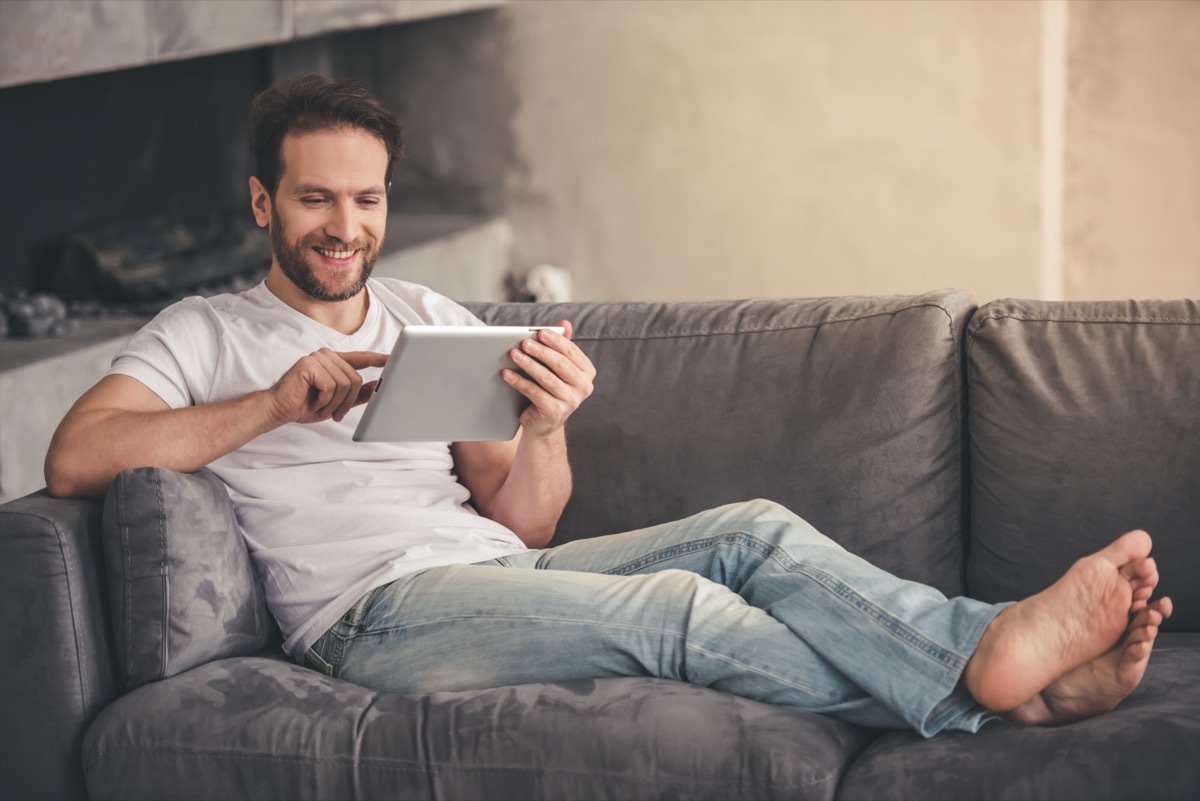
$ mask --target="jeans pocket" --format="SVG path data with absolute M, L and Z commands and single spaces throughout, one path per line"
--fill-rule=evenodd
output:
M 304 665 L 324 674 L 331 677 L 334 675 L 334 668 L 321 654 L 321 646 L 329 646 L 326 640 L 332 639 L 333 635 L 329 632 L 327 632 L 320 638 L 305 652 L 303 661 Z

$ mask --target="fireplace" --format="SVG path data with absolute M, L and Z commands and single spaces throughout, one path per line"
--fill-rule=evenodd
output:
M 8 254 L 0 262 L 0 293 L 5 299 L 52 292 L 71 305 L 73 324 L 55 331 L 65 337 L 0 340 L 0 502 L 42 487 L 41 462 L 55 425 L 77 396 L 98 379 L 130 333 L 174 297 L 231 288 L 229 281 L 255 281 L 264 274 L 270 258 L 267 234 L 253 226 L 246 185 L 252 170 L 248 138 L 248 106 L 255 92 L 279 78 L 309 70 L 362 80 L 397 113 L 405 127 L 405 150 L 389 198 L 389 226 L 377 273 L 423 282 L 459 300 L 504 300 L 513 238 L 502 209 L 504 180 L 517 161 L 510 124 L 517 104 L 505 71 L 506 25 L 497 0 L 438 0 L 434 2 L 267 0 L 234 4 L 177 2 L 45 4 L 32 0 L 0 6 L 0 86 L 0 183 L 6 190 L 0 230 Z M 145 6 L 160 29 L 150 50 L 179 49 L 178 16 L 237 27 L 238 21 L 218 18 L 248 7 L 258 14 L 283 10 L 281 33 L 267 40 L 195 57 L 144 58 L 142 65 L 20 83 L 3 71 L 14 63 L 8 38 L 21 35 L 22 14 L 47 17 L 48 25 L 72 7 L 103 16 Z M 125 254 L 129 273 L 154 274 L 154 286 L 115 299 L 111 280 L 97 280 L 87 269 L 104 252 Z M 185 240 L 212 244 L 218 265 L 193 248 L 178 258 L 164 258 L 162 243 Z M 126 251 L 127 241 L 151 242 L 159 254 L 151 270 Z M 231 275 L 224 271 L 232 252 L 245 262 Z M 397 14 L 422 17 L 398 22 Z

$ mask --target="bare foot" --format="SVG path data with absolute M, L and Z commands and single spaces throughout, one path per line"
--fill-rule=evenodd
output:
M 1161 598 L 1133 613 L 1125 634 L 1117 644 L 1100 656 L 1068 672 L 1054 681 L 1035 697 L 1005 715 L 1008 719 L 1031 725 L 1058 725 L 1080 720 L 1110 711 L 1137 687 L 1144 675 L 1161 622 L 1170 617 L 1173 606 L 1170 598 Z
M 1112 650 L 1128 629 L 1131 613 L 1146 607 L 1158 579 L 1156 564 L 1148 557 L 1152 542 L 1145 531 L 1130 531 L 1097 553 L 1078 560 L 1063 577 L 1046 589 L 1005 609 L 991 621 L 963 674 L 967 688 L 981 705 L 996 712 L 1010 712 L 1031 701 L 1056 680 Z

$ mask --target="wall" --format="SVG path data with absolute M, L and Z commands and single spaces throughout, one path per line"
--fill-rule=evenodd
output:
M 980 301 L 1002 296 L 1065 297 L 1200 295 L 1199 201 L 1200 117 L 1200 3 L 1040 2 L 751 2 L 664 3 L 634 2 L 561 3 L 513 2 L 502 11 L 509 21 L 509 71 L 520 101 L 514 125 L 522 165 L 509 176 L 507 191 L 519 265 L 549 261 L 571 267 L 580 299 L 700 298 L 910 292 L 948 286 L 970 290 Z
M 1088 3 L 1071 3 L 1067 154 L 1065 181 L 1065 290 L 1070 297 L 1200 297 L 1200 2 Z

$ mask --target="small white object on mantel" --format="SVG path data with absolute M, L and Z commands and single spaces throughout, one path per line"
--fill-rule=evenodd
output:
M 526 272 L 519 288 L 522 298 L 536 302 L 567 302 L 571 300 L 571 275 L 567 269 L 547 263 L 542 263 L 531 268 Z

